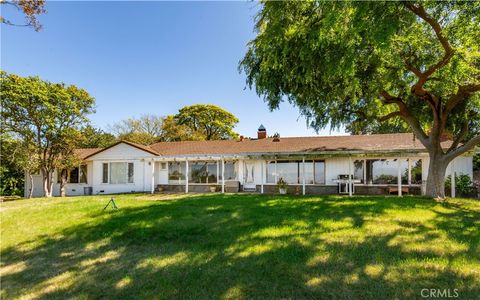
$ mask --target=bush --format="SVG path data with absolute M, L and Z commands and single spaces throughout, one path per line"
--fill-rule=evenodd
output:
M 461 195 L 468 195 L 474 192 L 473 182 L 469 176 L 464 174 L 459 174 L 461 175 L 455 176 L 455 185 L 457 193 Z M 446 192 L 452 191 L 451 190 L 451 176 L 449 175 L 446 179 L 445 184 L 445 188 Z

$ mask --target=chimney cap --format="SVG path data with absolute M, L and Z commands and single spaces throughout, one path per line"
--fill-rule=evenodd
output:
M 258 131 L 266 131 L 266 129 L 263 125 L 262 123 L 258 129 Z

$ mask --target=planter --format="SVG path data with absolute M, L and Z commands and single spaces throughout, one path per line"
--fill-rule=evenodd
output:
M 287 193 L 287 189 L 285 188 L 279 188 L 279 193 L 284 195 L 285 194 Z
M 210 187 L 210 192 L 213 192 L 211 193 L 216 192 L 216 186 L 210 186 L 209 189 Z

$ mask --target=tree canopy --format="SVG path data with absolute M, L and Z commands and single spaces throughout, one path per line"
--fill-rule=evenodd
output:
M 480 136 L 476 133 L 480 111 L 480 13 L 480 2 L 394 2 L 386 1 L 364 2 L 342 1 L 264 1 L 257 17 L 256 29 L 257 35 L 249 44 L 248 50 L 239 67 L 247 76 L 247 84 L 263 97 L 271 109 L 278 108 L 280 102 L 287 101 L 297 106 L 306 117 L 310 125 L 317 129 L 330 125 L 334 127 L 346 125 L 357 132 L 371 121 L 388 121 L 412 131 L 427 149 L 433 162 L 438 166 L 436 170 L 430 170 L 427 188 L 431 194 L 443 196 L 443 178 L 446 166 L 454 158 L 471 149 L 480 142 Z M 450 149 L 442 149 L 440 144 L 446 134 L 454 139 Z
M 37 156 L 44 180 L 44 188 L 45 196 L 51 196 L 54 170 L 67 164 L 72 159 L 73 151 L 78 145 L 77 143 L 80 138 L 79 130 L 87 121 L 87 115 L 93 112 L 94 98 L 90 96 L 88 92 L 73 85 L 66 85 L 62 83 L 53 83 L 43 80 L 38 77 L 22 77 L 1 71 L 0 76 L 2 91 L 2 110 L 1 114 L 5 131 L 13 134 L 23 141 L 28 143 L 34 149 L 32 154 Z
M 186 106 L 180 109 L 178 113 L 173 117 L 178 125 L 185 125 L 198 135 L 202 136 L 206 140 L 234 139 L 238 137 L 238 133 L 234 132 L 234 128 L 239 121 L 237 117 L 231 113 L 217 106 L 210 104 L 198 104 L 196 105 Z

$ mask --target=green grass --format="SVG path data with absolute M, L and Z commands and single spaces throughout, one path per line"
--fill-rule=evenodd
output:
M 110 198 L 102 196 L 23 200 L 1 204 L 1 298 L 189 298 L 193 299 L 206 298 L 385 299 L 420 299 L 422 288 L 458 289 L 459 299 L 478 299 L 480 292 L 480 201 L 456 199 L 443 204 L 425 198 L 308 196 L 211 195 L 125 195 L 117 196 L 118 210 L 101 211 Z

